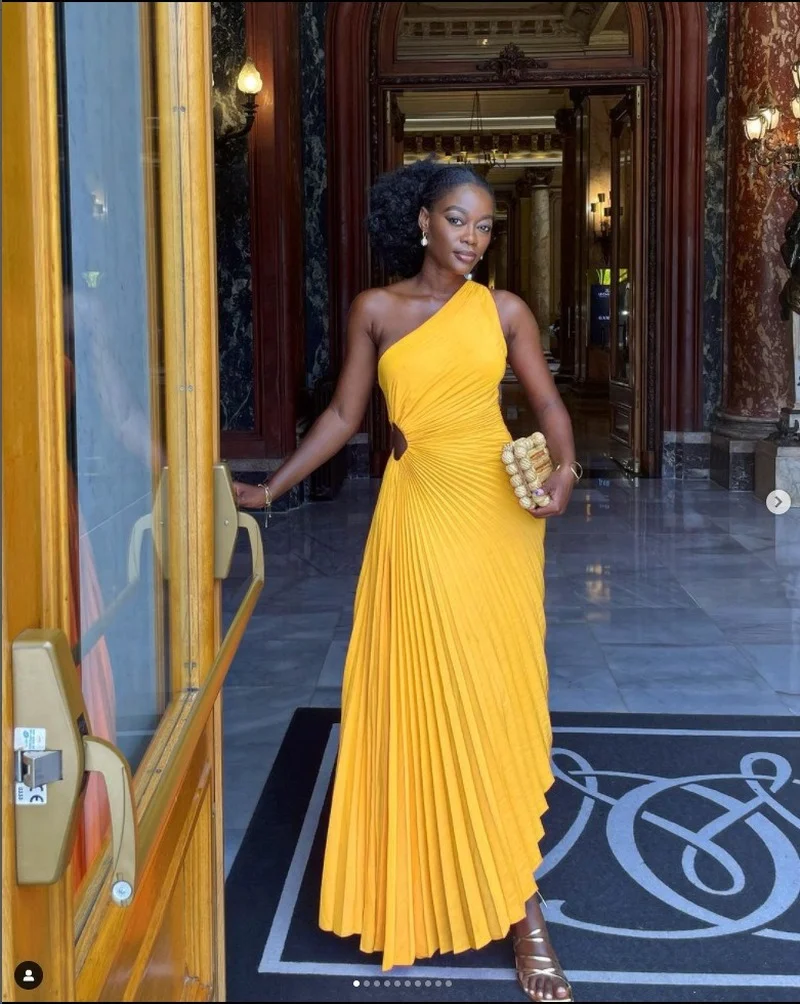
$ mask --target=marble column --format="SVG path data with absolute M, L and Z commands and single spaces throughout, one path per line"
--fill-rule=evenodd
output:
M 708 40 L 706 106 L 705 223 L 704 258 L 705 264 L 703 358 L 704 383 L 703 408 L 704 429 L 710 430 L 717 412 L 721 407 L 724 331 L 724 312 L 726 281 L 725 269 L 726 251 L 725 243 L 726 223 L 725 193 L 727 176 L 726 161 L 727 131 L 728 2 L 706 2 Z M 709 463 L 707 444 L 704 467 L 708 469 Z
M 783 113 L 776 140 L 788 139 L 794 123 L 788 109 L 794 90 L 790 65 L 797 56 L 797 39 L 800 32 L 800 4 L 768 2 L 744 2 L 730 5 L 728 121 L 729 221 L 729 253 L 727 329 L 722 404 L 712 438 L 712 480 L 732 489 L 752 490 L 754 486 L 754 455 L 756 442 L 773 433 L 782 408 L 789 403 L 792 348 L 790 323 L 782 317 L 780 295 L 788 274 L 780 254 L 784 228 L 795 207 L 782 173 L 754 166 L 752 154 L 741 123 L 752 101 L 764 102 L 768 85 Z
M 529 168 L 525 171 L 530 181 L 532 192 L 531 223 L 531 294 L 534 305 L 533 309 L 540 328 L 545 354 L 550 355 L 550 343 L 549 326 L 551 322 L 551 241 L 550 185 L 554 174 L 553 169 L 537 169 Z
M 306 347 L 306 386 L 313 387 L 328 377 L 330 360 L 329 318 L 327 204 L 326 74 L 324 42 L 328 4 L 316 2 L 299 3 L 302 153 L 304 201 L 304 244 Z
M 255 425 L 254 404 L 254 364 L 249 187 L 249 157 L 247 136 L 215 145 L 215 176 L 218 318 L 220 426 L 223 431 L 252 431 Z M 211 7 L 211 35 L 214 90 L 212 96 L 215 126 L 222 132 L 239 128 L 243 122 L 238 104 L 236 80 L 245 56 L 245 11 L 243 3 L 212 2 Z

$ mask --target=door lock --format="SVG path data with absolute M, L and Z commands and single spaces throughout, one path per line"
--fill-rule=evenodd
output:
M 70 859 L 77 829 L 86 772 L 99 772 L 105 779 L 111 818 L 112 858 L 111 900 L 123 907 L 131 902 L 136 885 L 136 819 L 133 805 L 131 771 L 125 758 L 110 742 L 92 735 L 77 671 L 65 634 L 58 630 L 30 630 L 23 632 L 12 645 L 14 711 L 16 860 L 18 884 L 53 884 L 60 879 Z
M 60 750 L 44 750 L 40 751 L 15 749 L 16 766 L 15 781 L 32 789 L 41 787 L 63 779 L 62 766 L 62 756 Z

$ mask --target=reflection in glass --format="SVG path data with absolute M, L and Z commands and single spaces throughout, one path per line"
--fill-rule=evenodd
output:
M 135 771 L 169 700 L 167 596 L 152 528 L 154 503 L 166 457 L 163 431 L 161 321 L 156 209 L 157 175 L 157 123 L 152 76 L 152 4 L 69 2 L 57 5 L 58 31 L 66 388 L 68 419 L 71 586 L 71 640 L 93 734 L 117 744 Z M 80 834 L 73 861 L 76 884 L 80 882 L 102 845 L 110 824 L 103 780 L 91 774 L 86 790 Z

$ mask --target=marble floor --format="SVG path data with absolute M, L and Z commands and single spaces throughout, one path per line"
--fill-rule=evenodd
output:
M 775 517 L 751 494 L 729 492 L 708 482 L 630 481 L 609 463 L 608 476 L 584 480 L 575 490 L 568 513 L 548 524 L 546 578 L 551 710 L 786 715 L 800 714 L 800 508 Z M 338 705 L 358 572 L 379 482 L 349 481 L 335 502 L 316 503 L 273 518 L 265 539 L 267 583 L 224 687 L 224 775 L 227 869 L 232 863 L 295 707 L 302 705 Z M 230 619 L 246 586 L 250 560 L 243 534 L 222 602 Z

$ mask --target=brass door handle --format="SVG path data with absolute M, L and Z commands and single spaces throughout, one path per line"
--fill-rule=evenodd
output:
M 229 574 L 239 529 L 246 529 L 249 537 L 252 560 L 252 579 L 251 588 L 255 585 L 263 586 L 265 578 L 265 566 L 263 544 L 260 528 L 252 515 L 238 511 L 230 471 L 226 463 L 219 463 L 214 466 L 215 545 L 215 579 L 226 579 Z
M 110 810 L 112 834 L 112 899 L 119 905 L 129 905 L 135 891 L 136 873 L 136 820 L 132 795 L 132 780 L 129 765 L 120 752 L 109 742 L 97 737 L 84 737 L 85 770 L 101 773 L 104 777 Z
M 110 743 L 92 734 L 77 672 L 65 634 L 58 630 L 30 630 L 23 632 L 12 644 L 12 659 L 16 761 L 15 806 L 17 879 L 20 885 L 56 883 L 70 860 L 78 823 L 85 771 L 96 771 L 104 776 L 110 806 L 113 852 L 111 899 L 120 906 L 129 905 L 136 889 L 137 839 L 130 767 L 122 754 Z
M 136 889 L 138 837 L 130 768 L 123 755 L 109 742 L 92 734 L 75 664 L 66 636 L 59 630 L 32 629 L 22 633 L 12 644 L 12 659 L 16 761 L 15 794 L 17 878 L 20 885 L 56 883 L 64 873 L 70 858 L 79 821 L 80 798 L 86 771 L 96 771 L 104 776 L 111 813 L 112 843 L 112 900 L 123 907 L 131 902 Z M 214 467 L 215 509 L 215 578 L 228 576 L 240 527 L 248 531 L 252 560 L 252 577 L 242 603 L 226 633 L 208 677 L 198 698 L 203 707 L 212 705 L 265 581 L 264 549 L 259 525 L 250 514 L 238 512 L 228 465 L 219 464 Z M 129 573 L 133 584 L 139 579 L 141 539 L 146 529 L 153 528 L 153 516 L 147 515 L 137 525 L 130 544 Z M 206 714 L 199 707 L 195 719 L 205 721 Z M 154 507 L 154 515 L 163 512 L 160 499 Z M 163 545 L 159 532 L 153 535 Z

